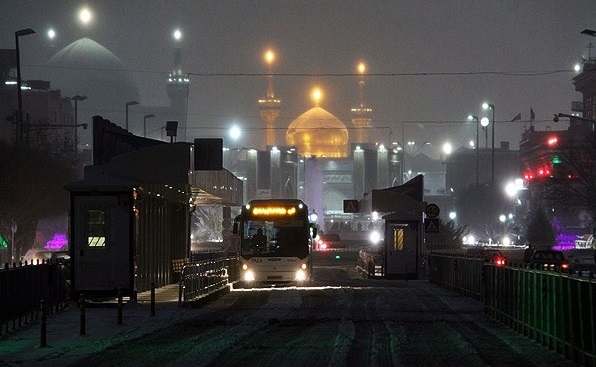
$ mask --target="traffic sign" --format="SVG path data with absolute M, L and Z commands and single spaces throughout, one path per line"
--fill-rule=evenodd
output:
M 426 218 L 424 222 L 425 232 L 428 233 L 438 233 L 439 231 L 439 219 L 437 218 Z
M 425 210 L 425 213 L 428 218 L 436 218 L 439 216 L 440 210 L 439 206 L 435 204 L 431 203 L 432 204 L 428 204 Z

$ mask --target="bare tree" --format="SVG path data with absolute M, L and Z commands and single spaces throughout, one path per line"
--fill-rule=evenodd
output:
M 33 245 L 37 223 L 42 218 L 60 215 L 66 215 L 68 211 L 68 192 L 63 188 L 65 184 L 75 179 L 75 171 L 72 166 L 72 161 L 65 158 L 63 152 L 52 150 L 45 148 L 34 149 L 26 147 L 17 147 L 0 142 L 0 170 L 3 176 L 0 182 L 0 221 L 6 225 L 16 223 L 18 230 L 15 235 L 16 248 L 22 249 Z

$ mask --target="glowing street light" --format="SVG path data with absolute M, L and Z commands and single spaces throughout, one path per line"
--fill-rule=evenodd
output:
M 241 129 L 237 126 L 235 125 L 231 127 L 229 131 L 229 136 L 235 141 L 239 139 L 241 135 Z
M 177 29 L 173 32 L 173 36 L 176 41 L 180 41 L 182 37 L 182 32 L 178 29 Z
M 453 149 L 452 145 L 448 142 L 446 142 L 443 146 L 443 153 L 446 155 L 450 155 L 452 153 Z
M 53 30 L 55 29 L 50 28 L 47 32 L 47 35 L 50 40 L 53 40 L 55 38 L 56 34 L 57 33 Z
M 91 22 L 92 18 L 92 14 L 90 10 L 88 8 L 84 8 L 80 10 L 79 15 L 79 19 L 83 25 L 87 25 Z

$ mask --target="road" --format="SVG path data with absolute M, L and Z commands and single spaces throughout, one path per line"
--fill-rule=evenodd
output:
M 196 317 L 164 328 L 144 337 L 113 346 L 99 354 L 79 360 L 72 366 L 187 366 L 454 366 L 576 366 L 536 343 L 485 317 L 482 304 L 431 284 L 425 280 L 410 281 L 366 279 L 356 272 L 354 255 L 340 253 L 339 260 L 332 256 L 317 257 L 314 268 L 315 281 L 308 287 L 282 287 L 234 290 L 201 308 Z

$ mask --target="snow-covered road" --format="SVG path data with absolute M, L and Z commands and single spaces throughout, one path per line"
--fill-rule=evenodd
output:
M 37 325 L 0 337 L 0 366 L 205 366 L 512 366 L 574 366 L 574 364 L 502 325 L 485 317 L 482 304 L 422 280 L 412 281 L 364 279 L 356 272 L 353 260 L 325 260 L 315 264 L 315 280 L 311 287 L 265 288 L 246 290 L 234 290 L 198 309 L 182 309 L 173 304 L 158 304 L 157 316 L 150 317 L 148 304 L 129 304 L 124 309 L 124 325 L 116 325 L 116 309 L 88 309 L 87 336 L 78 336 L 78 311 L 74 308 L 48 318 L 48 347 L 38 348 L 39 333 Z

